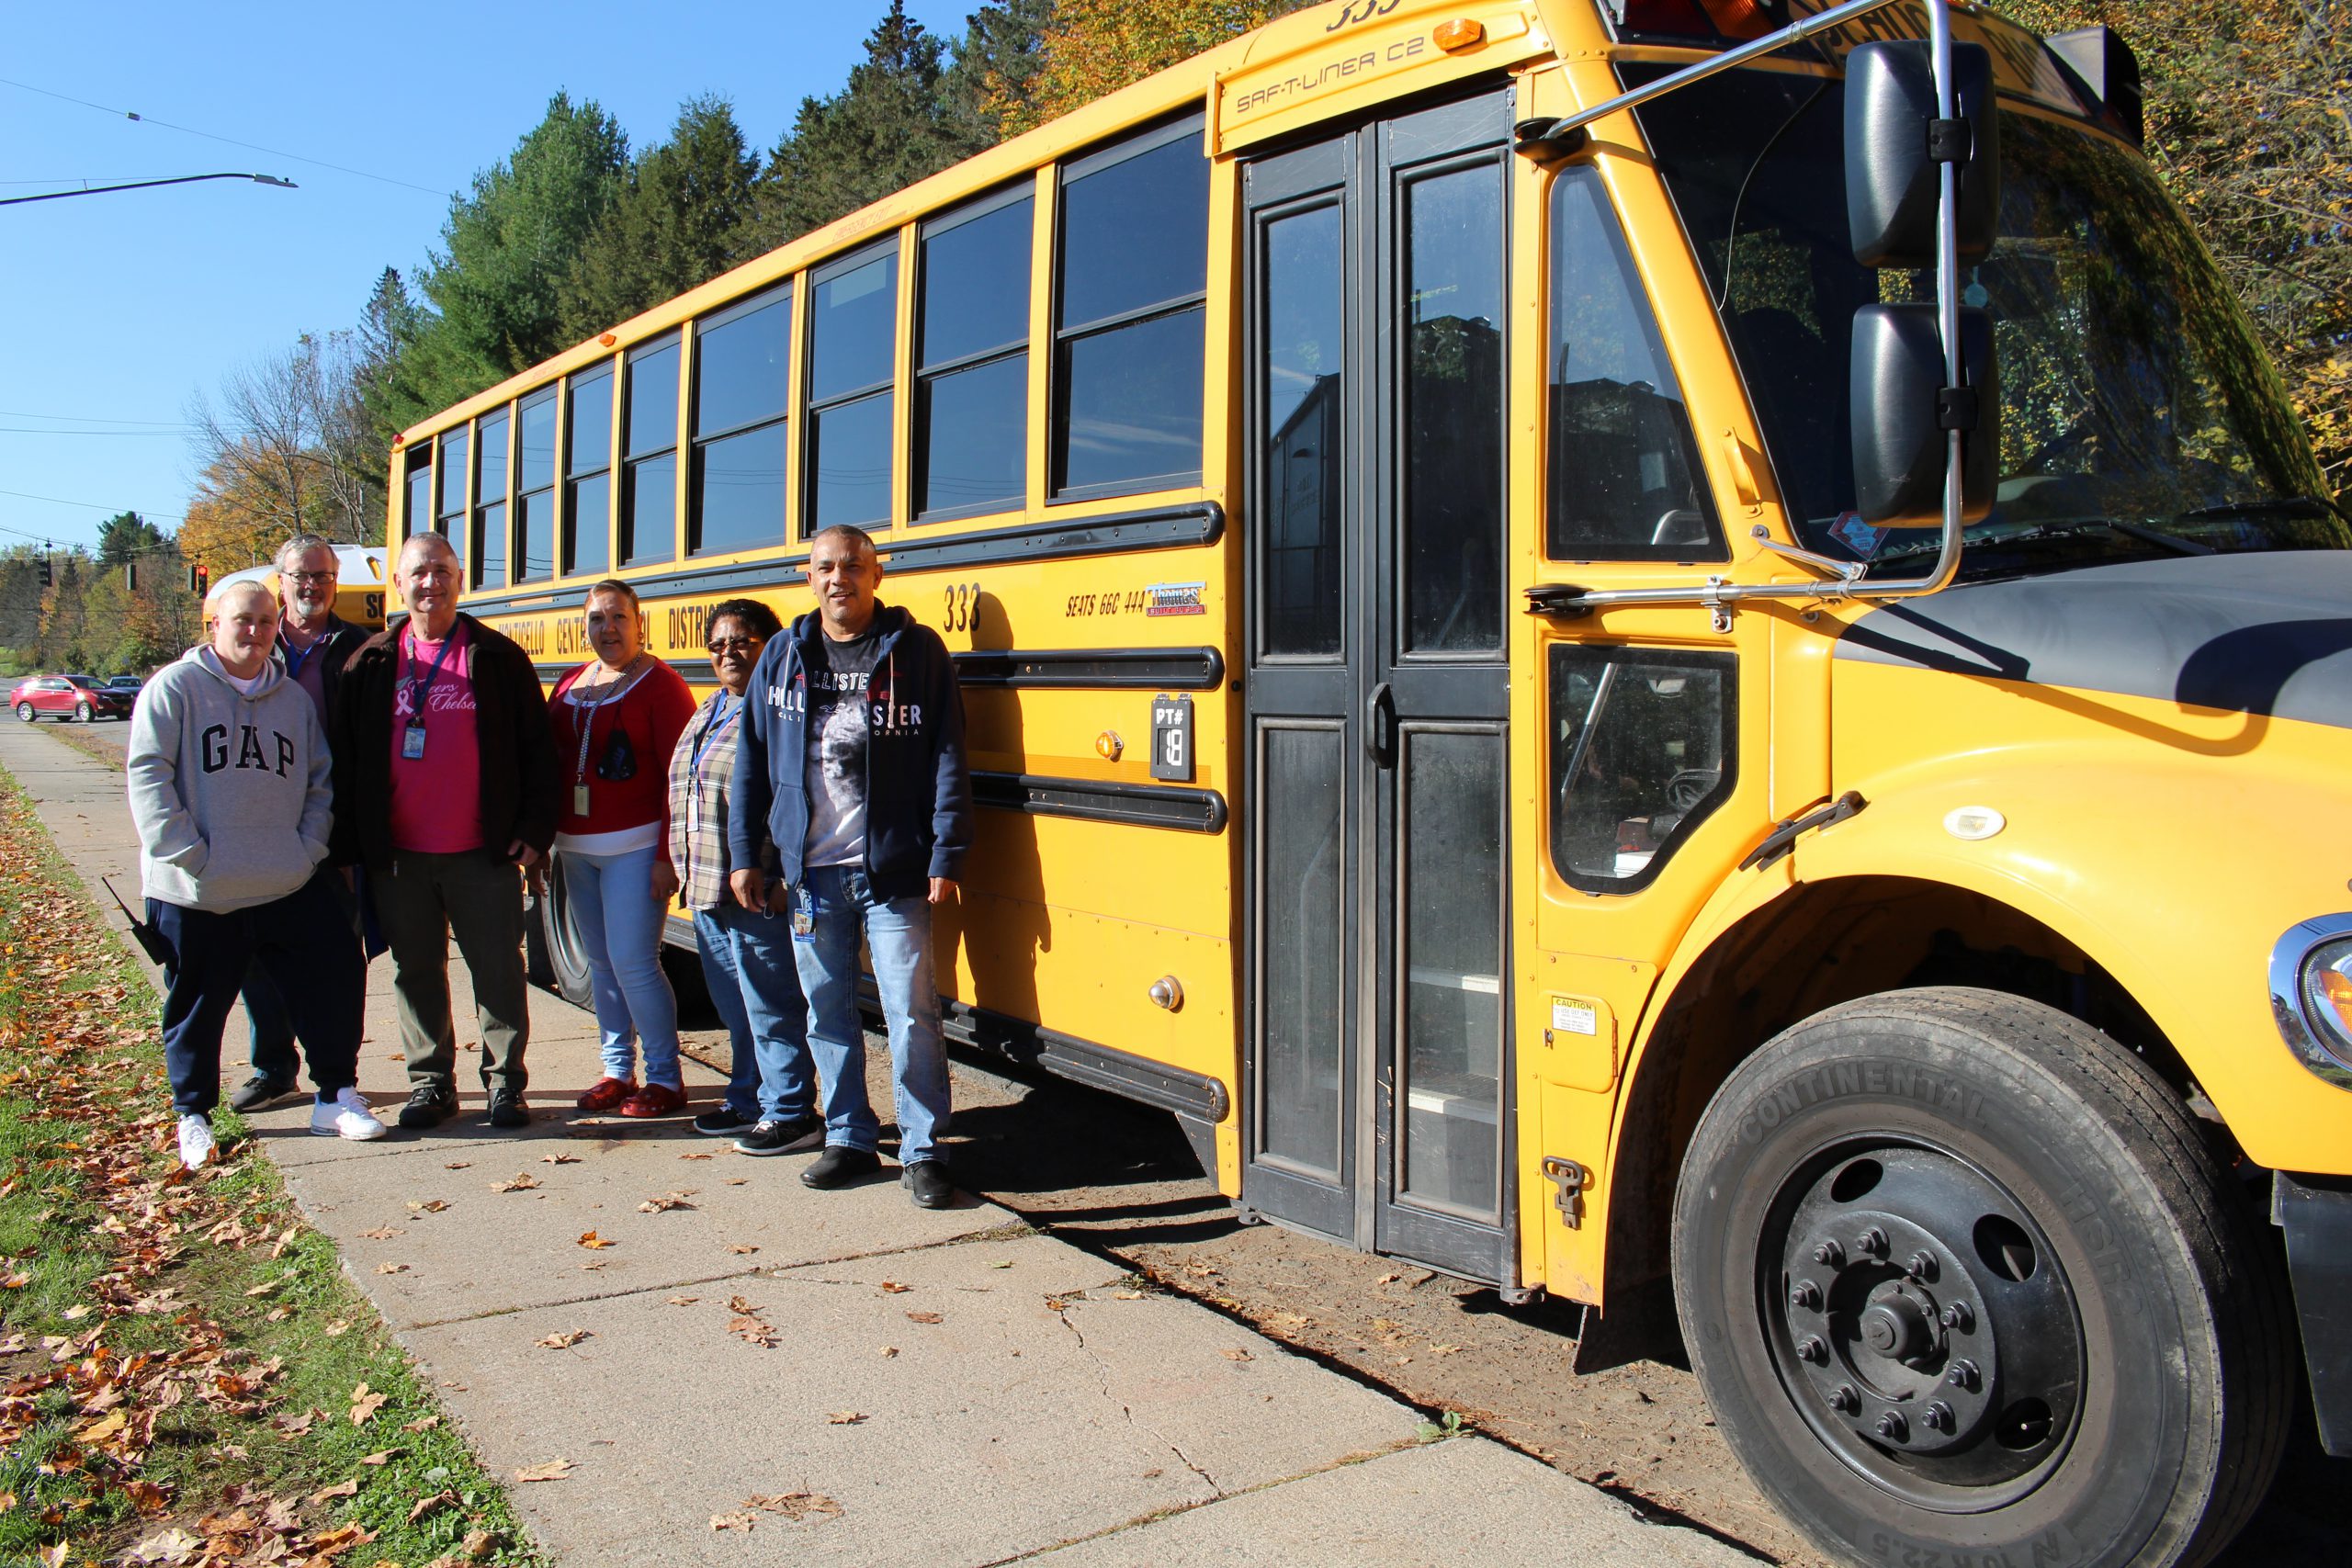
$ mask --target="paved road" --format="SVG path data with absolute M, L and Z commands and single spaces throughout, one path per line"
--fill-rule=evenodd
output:
M 922 1213 L 889 1181 L 820 1195 L 792 1179 L 801 1158 L 749 1160 L 673 1122 L 630 1125 L 560 1110 L 597 1073 L 592 1021 L 548 996 L 533 994 L 533 1126 L 495 1135 L 480 1125 L 481 1094 L 465 1093 L 465 1115 L 433 1134 L 361 1146 L 307 1136 L 302 1106 L 254 1117 L 254 1135 L 311 1223 L 343 1247 L 348 1269 L 429 1372 L 492 1472 L 571 1460 L 568 1480 L 514 1487 L 516 1505 L 543 1547 L 564 1564 L 740 1563 L 788 1552 L 809 1564 L 1001 1564 L 1049 1556 L 1076 1564 L 1346 1563 L 1738 1564 L 1753 1559 L 1702 1532 L 1646 1522 L 1604 1493 L 1483 1437 L 1419 1442 L 1415 1410 L 1184 1298 L 1136 1288 L 1119 1265 L 1037 1232 L 995 1203 Z M 0 754 L 86 883 L 106 873 L 132 896 L 136 862 L 118 772 L 41 732 L 0 725 Z M 382 964 L 373 975 L 361 1088 L 396 1103 L 404 1083 Z M 830 1501 L 798 1523 L 745 1505 L 794 1493 Z M 719 1075 L 692 1063 L 688 1085 L 707 1102 Z M 241 1078 L 243 1038 L 232 1025 L 224 1068 Z

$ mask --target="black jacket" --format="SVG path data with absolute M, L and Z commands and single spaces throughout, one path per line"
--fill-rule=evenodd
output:
M 874 621 L 882 637 L 867 690 L 865 869 L 876 895 L 887 899 L 924 894 L 931 877 L 958 879 L 974 828 L 972 796 L 964 745 L 965 715 L 953 666 L 941 637 L 900 609 L 876 603 Z M 770 639 L 752 676 L 737 746 L 729 829 L 729 861 L 735 865 L 758 865 L 760 828 L 764 823 L 777 849 L 786 882 L 800 883 L 811 810 L 806 785 L 808 646 L 824 636 L 818 613 L 797 618 L 788 635 Z
M 500 853 L 516 838 L 544 855 L 555 834 L 559 804 L 559 770 L 551 741 L 543 692 L 529 656 L 514 641 L 461 612 L 457 618 L 469 634 L 476 708 L 481 819 L 486 852 Z M 390 756 L 393 691 L 398 673 L 398 637 L 406 616 L 360 644 L 345 666 L 333 734 L 336 808 L 331 854 L 334 863 L 363 863 L 375 870 L 389 870 L 395 853 L 390 840 Z

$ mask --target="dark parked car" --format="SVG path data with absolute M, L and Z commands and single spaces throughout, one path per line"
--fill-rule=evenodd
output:
M 143 686 L 143 677 L 125 674 L 108 678 L 103 684 L 109 690 L 128 692 L 135 695 Z
M 19 719 L 29 723 L 41 716 L 88 723 L 99 717 L 130 718 L 137 692 L 112 689 L 90 676 L 75 674 L 30 676 L 18 682 L 9 696 L 9 705 Z

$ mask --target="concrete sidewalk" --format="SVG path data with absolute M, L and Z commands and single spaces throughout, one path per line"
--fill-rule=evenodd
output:
M 593 1020 L 548 994 L 532 995 L 530 1129 L 490 1134 L 478 1084 L 461 1080 L 462 1115 L 433 1133 L 360 1145 L 308 1136 L 306 1104 L 248 1119 L 309 1221 L 339 1243 L 349 1270 L 426 1371 L 548 1553 L 563 1565 L 796 1562 L 894 1565 L 1314 1563 L 1741 1564 L 1754 1559 L 1698 1531 L 1647 1524 L 1605 1495 L 1483 1437 L 1418 1443 L 1415 1411 L 1187 1300 L 1131 1289 L 1117 1269 L 980 1200 L 944 1213 L 917 1211 L 891 1178 L 834 1194 L 809 1192 L 794 1178 L 808 1156 L 752 1160 L 674 1121 L 635 1124 L 571 1111 L 571 1098 L 598 1074 Z M 4 724 L 0 754 L 94 894 L 102 873 L 137 907 L 136 855 L 119 773 L 26 726 Z M 389 1117 L 406 1092 L 384 959 L 374 965 L 360 1084 Z M 224 1088 L 246 1077 L 241 1019 L 223 1045 Z M 695 1110 L 715 1100 L 718 1074 L 689 1061 Z M 514 1484 L 516 1470 L 570 1460 L 564 1480 Z M 474 1036 L 461 965 L 452 964 L 461 1042 Z

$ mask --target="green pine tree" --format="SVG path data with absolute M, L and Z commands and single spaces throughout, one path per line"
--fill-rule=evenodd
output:
M 865 61 L 854 68 L 844 91 L 829 98 L 805 97 L 794 124 L 773 151 L 759 186 L 754 232 L 761 249 L 776 247 L 920 180 L 992 143 L 995 138 L 953 109 L 943 89 L 945 46 L 905 13 L 903 0 L 893 0 L 890 8 L 867 39 Z
M 524 137 L 507 160 L 477 176 L 470 193 L 456 198 L 442 234 L 444 252 L 432 258 L 422 277 L 423 290 L 439 312 L 417 335 L 413 383 L 427 408 L 444 407 L 567 347 L 558 292 L 597 221 L 621 196 L 628 162 L 628 139 L 616 122 L 592 101 L 577 105 L 559 91 L 541 123 Z
M 559 293 L 562 337 L 575 344 L 707 280 L 757 254 L 751 228 L 754 185 L 760 167 L 725 99 L 701 96 L 684 104 L 670 139 L 638 157 L 619 194 L 590 230 Z

